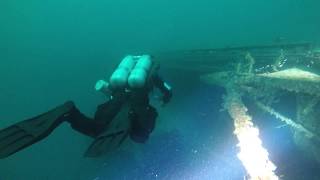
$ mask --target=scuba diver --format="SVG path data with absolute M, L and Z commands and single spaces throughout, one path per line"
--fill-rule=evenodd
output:
M 159 66 L 149 55 L 133 56 L 129 55 L 122 60 L 107 82 L 103 80 L 99 80 L 95 85 L 96 90 L 104 93 L 109 97 L 108 101 L 98 106 L 93 119 L 87 117 L 79 111 L 71 100 L 47 112 L 33 118 L 25 120 L 10 126 L 0 131 L 0 158 L 5 158 L 45 138 L 56 128 L 63 122 L 68 122 L 74 130 L 91 137 L 95 139 L 88 149 L 85 154 L 86 157 L 97 157 L 113 150 L 121 145 L 128 137 L 136 143 L 145 143 L 155 126 L 155 121 L 158 115 L 157 111 L 149 102 L 149 94 L 155 87 L 159 89 L 162 94 L 162 101 L 164 105 L 170 101 L 172 94 L 171 87 L 161 79 L 157 73 Z

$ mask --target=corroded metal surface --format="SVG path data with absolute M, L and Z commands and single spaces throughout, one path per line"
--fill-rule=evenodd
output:
M 171 60 L 168 66 L 170 68 L 187 70 L 200 73 L 200 80 L 205 83 L 224 87 L 227 92 L 234 91 L 239 95 L 256 102 L 256 106 L 266 112 L 288 125 L 293 131 L 293 137 L 298 147 L 301 147 L 307 154 L 311 155 L 320 162 L 320 132 L 320 124 L 317 118 L 320 115 L 316 109 L 320 109 L 320 50 L 308 42 L 298 44 L 255 46 L 232 48 L 210 49 L 196 50 L 184 52 L 179 58 L 175 57 L 175 61 Z M 291 97 L 297 99 L 295 107 L 296 111 L 296 118 L 291 118 L 284 116 L 281 112 L 277 112 L 273 106 L 275 99 L 279 99 L 283 93 L 290 93 Z M 182 68 L 177 61 L 183 62 Z
M 320 69 L 320 60 L 317 55 L 313 44 L 309 43 L 293 43 L 289 44 L 278 44 L 254 46 L 234 47 L 230 47 L 211 49 L 204 49 L 192 50 L 176 51 L 154 54 L 162 63 L 162 67 L 178 70 L 186 70 L 194 72 L 207 73 L 234 70 L 238 64 L 243 61 L 249 51 L 255 62 L 255 71 L 261 73 L 268 71 L 272 71 L 276 69 L 274 66 L 284 65 L 289 66 L 312 66 Z

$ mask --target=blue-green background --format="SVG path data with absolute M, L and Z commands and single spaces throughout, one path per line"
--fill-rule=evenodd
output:
M 208 48 L 269 43 L 280 37 L 289 42 L 302 41 L 320 42 L 320 2 L 316 0 L 235 0 L 164 0 L 158 1 L 130 0 L 0 0 L 0 128 L 45 111 L 67 100 L 74 100 L 78 107 L 86 114 L 93 115 L 97 105 L 105 100 L 102 95 L 94 91 L 93 86 L 97 79 L 105 78 L 124 55 L 138 53 L 156 53 L 183 49 Z M 171 103 L 162 108 L 154 101 L 160 112 L 157 127 L 150 140 L 145 146 L 133 145 L 112 155 L 98 159 L 86 159 L 81 156 L 92 140 L 75 132 L 66 124 L 60 127 L 47 139 L 5 160 L 0 160 L 0 180 L 42 180 L 64 179 L 68 180 L 113 179 L 242 179 L 244 171 L 236 156 L 236 142 L 232 134 L 232 123 L 225 112 L 220 113 L 223 89 L 203 85 L 193 73 L 187 74 L 163 67 L 160 73 L 174 88 L 174 96 Z M 300 158 L 301 153 L 291 144 L 290 135 L 280 135 L 266 138 L 266 142 L 270 142 L 271 156 L 279 167 L 279 174 L 285 179 L 301 179 L 305 177 L 319 179 L 319 167 L 310 160 Z M 281 141 L 283 145 L 274 146 L 274 141 Z

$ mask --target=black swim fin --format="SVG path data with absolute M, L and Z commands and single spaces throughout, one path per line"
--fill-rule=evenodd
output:
M 110 123 L 104 132 L 97 136 L 94 141 L 89 147 L 83 156 L 92 158 L 101 156 L 111 152 L 114 152 L 128 139 L 130 127 L 130 123 L 128 119 L 128 107 L 126 104 Z
M 91 157 L 89 158 L 99 157 L 108 153 L 113 152 L 121 146 L 122 144 L 127 138 L 129 134 L 128 131 L 124 130 L 119 130 L 121 131 L 109 133 L 105 133 L 97 137 L 94 141 L 89 147 L 85 153 L 84 157 Z
M 49 135 L 54 129 L 64 121 L 66 117 L 71 111 L 75 107 L 73 102 L 69 101 L 64 104 L 53 109 L 45 113 L 30 119 L 28 119 L 8 127 L 0 131 L 0 159 L 5 158 L 33 144 L 43 139 Z

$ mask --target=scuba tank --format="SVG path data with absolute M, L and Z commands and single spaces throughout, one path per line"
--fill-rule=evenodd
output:
M 122 88 L 126 86 L 127 84 L 127 80 L 130 72 L 136 63 L 133 57 L 134 56 L 128 55 L 122 60 L 118 66 L 118 68 L 114 71 L 109 80 L 110 84 L 113 88 Z
M 144 86 L 146 82 L 147 78 L 153 63 L 152 62 L 151 57 L 148 55 L 144 55 L 140 57 L 137 62 L 130 74 L 128 80 L 128 84 L 130 88 L 140 88 Z
M 154 64 L 152 60 L 150 55 L 135 56 L 129 55 L 122 60 L 110 77 L 108 82 L 101 80 L 97 81 L 96 85 L 95 86 L 96 91 L 99 91 L 105 94 L 110 94 L 110 92 L 114 89 L 129 88 L 133 89 L 140 88 L 144 87 L 151 74 L 153 71 L 153 66 Z

